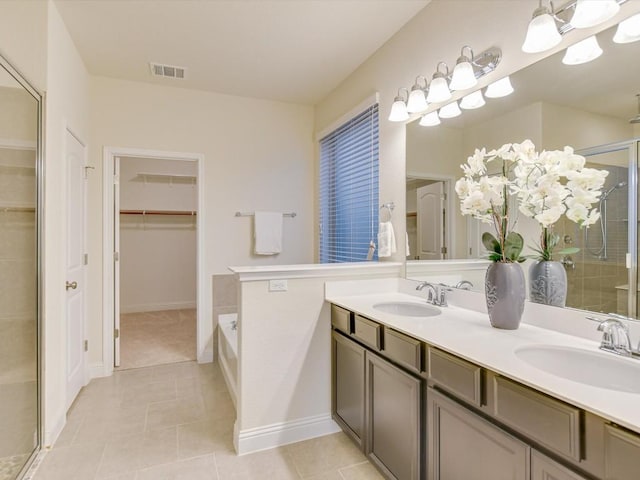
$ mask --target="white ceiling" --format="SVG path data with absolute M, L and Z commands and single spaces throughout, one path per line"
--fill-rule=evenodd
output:
M 259 98 L 314 105 L 328 94 L 431 0 L 97 0 L 54 0 L 90 74 Z M 187 78 L 183 81 L 150 76 L 149 61 L 187 67 Z

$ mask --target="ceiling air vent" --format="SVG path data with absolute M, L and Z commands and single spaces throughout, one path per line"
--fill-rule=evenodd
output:
M 157 76 L 170 78 L 185 79 L 185 68 L 176 66 L 153 63 L 150 62 L 151 72 L 153 76 Z

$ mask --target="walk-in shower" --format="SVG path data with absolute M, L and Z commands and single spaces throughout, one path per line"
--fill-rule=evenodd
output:
M 608 260 L 608 240 L 607 205 L 610 195 L 617 190 L 627 186 L 627 181 L 620 181 L 611 187 L 603 193 L 600 199 L 599 204 L 600 218 L 598 222 L 599 224 L 599 237 L 600 241 L 596 242 L 601 246 L 594 248 L 592 247 L 592 243 L 590 242 L 589 229 L 585 230 L 585 245 L 588 251 L 599 259 L 604 261 Z

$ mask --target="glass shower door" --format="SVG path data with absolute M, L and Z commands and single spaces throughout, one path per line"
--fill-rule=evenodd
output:
M 0 358 L 0 480 L 12 480 L 21 477 L 40 447 L 39 342 L 39 270 L 38 247 L 39 148 L 40 96 L 0 57 Z

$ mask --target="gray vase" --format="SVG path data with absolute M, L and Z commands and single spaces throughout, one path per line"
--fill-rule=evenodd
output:
M 518 263 L 507 263 L 495 262 L 488 267 L 485 279 L 485 289 L 487 306 L 491 325 L 496 328 L 514 330 L 519 327 L 524 308 L 525 298 L 525 279 L 523 270 Z
M 530 266 L 529 273 L 529 298 L 531 302 L 561 307 L 565 306 L 567 294 L 567 275 L 564 266 L 559 261 L 537 261 Z

